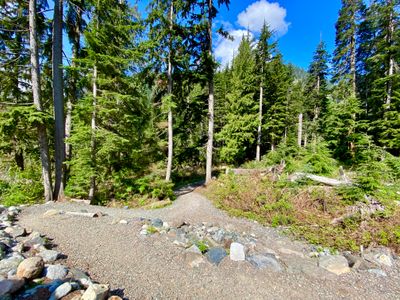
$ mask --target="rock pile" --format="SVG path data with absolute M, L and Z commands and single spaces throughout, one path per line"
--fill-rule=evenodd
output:
M 87 300 L 122 299 L 117 296 L 113 296 L 109 298 L 109 286 L 93 282 L 87 274 L 79 269 L 69 268 L 61 263 L 63 255 L 55 250 L 51 249 L 51 244 L 48 239 L 37 232 L 30 232 L 15 223 L 16 219 L 20 211 L 20 207 L 8 207 L 0 206 L 0 300 L 13 299 L 23 300 L 34 299 L 48 299 L 55 300 L 60 299 L 79 300 L 77 299 Z M 53 213 L 49 211 L 49 216 Z

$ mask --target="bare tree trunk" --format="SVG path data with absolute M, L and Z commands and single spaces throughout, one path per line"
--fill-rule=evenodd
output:
M 256 161 L 260 161 L 261 159 L 261 147 L 262 129 L 263 110 L 263 83 L 261 79 L 260 88 L 259 109 L 259 118 L 258 131 L 257 140 L 256 157 Z
M 212 176 L 212 166 L 213 148 L 214 126 L 214 70 L 211 70 L 208 80 L 209 91 L 208 104 L 208 139 L 206 153 L 206 184 L 210 183 Z M 209 0 L 208 5 L 208 37 L 209 41 L 208 42 L 208 52 L 209 58 L 212 62 L 212 25 L 213 11 L 212 13 L 213 5 L 213 0 Z
M 170 104 L 168 115 L 168 155 L 166 175 L 166 181 L 170 181 L 171 177 L 172 170 L 173 150 L 173 119 L 172 108 Z M 170 6 L 169 23 L 170 35 L 168 59 L 168 75 L 167 73 L 168 81 L 168 94 L 171 98 L 172 94 L 173 83 L 172 78 L 172 64 L 171 60 L 172 50 L 172 39 L 173 17 L 173 13 L 174 9 L 173 5 L 173 1 L 171 0 Z
M 394 73 L 394 60 L 393 56 L 390 52 L 389 55 L 389 68 L 387 74 L 388 72 L 389 79 L 387 83 L 387 89 L 386 106 L 386 110 L 390 110 L 390 106 L 392 101 L 393 87 L 392 81 L 392 77 Z M 393 12 L 392 10 L 390 14 L 389 26 L 388 30 L 387 43 L 392 46 L 393 42 L 394 27 Z M 388 5 L 392 5 L 392 1 L 388 1 Z
M 67 100 L 67 107 L 65 125 L 65 136 L 67 140 L 66 142 L 65 149 L 66 160 L 69 161 L 72 159 L 72 146 L 68 140 L 71 136 L 72 124 L 72 112 L 74 103 L 76 103 L 78 97 L 77 78 L 76 79 L 77 73 L 75 69 L 76 67 L 76 60 L 79 56 L 80 44 L 80 38 L 81 32 L 80 28 L 82 20 L 82 11 L 78 8 L 77 14 L 77 18 L 74 28 L 74 36 L 72 56 L 72 73 L 71 92 Z M 67 165 L 65 169 L 65 174 L 64 183 L 65 185 L 69 172 L 69 168 Z
M 36 18 L 36 0 L 29 0 L 29 22 L 30 44 L 31 73 L 32 89 L 34 104 L 37 110 L 41 112 L 43 111 L 41 100 L 40 81 L 40 70 L 37 41 Z M 47 136 L 46 127 L 44 124 L 38 124 L 37 126 L 41 160 L 44 191 L 45 201 L 53 201 L 51 175 L 51 169 Z
M 302 145 L 302 139 L 303 123 L 303 115 L 301 112 L 298 117 L 298 137 L 297 142 L 299 147 L 303 146 Z
M 308 135 L 307 131 L 304 135 L 304 148 L 306 148 L 308 144 Z
M 97 105 L 97 66 L 95 65 L 93 69 L 93 107 L 91 123 L 91 155 L 92 165 L 95 173 L 96 169 L 96 127 Z M 91 201 L 94 199 L 96 188 L 96 176 L 94 173 L 91 177 L 89 194 L 88 196 Z
M 63 0 L 54 0 L 54 7 L 53 32 L 53 43 L 52 47 L 53 57 L 52 56 L 53 97 L 55 117 L 55 180 L 54 199 L 59 200 L 63 200 L 64 196 L 64 184 L 63 179 L 64 173 L 63 166 L 65 158 L 65 144 L 64 140 L 65 136 L 64 109 L 63 89 L 62 48 L 62 27 L 63 5 Z

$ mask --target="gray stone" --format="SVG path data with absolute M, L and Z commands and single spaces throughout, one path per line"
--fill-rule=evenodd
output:
M 199 254 L 203 254 L 202 253 L 199 248 L 195 245 L 193 245 L 187 249 L 187 253 L 188 252 Z
M 7 294 L 11 294 L 17 291 L 23 287 L 25 282 L 23 279 L 15 278 L 8 278 L 10 279 L 1 280 L 0 283 L 0 296 L 3 296 Z
M 108 285 L 100 284 L 91 284 L 82 296 L 81 299 L 82 300 L 103 300 L 107 298 L 108 297 L 109 287 Z
M 339 275 L 347 273 L 351 271 L 349 267 L 349 264 L 347 260 L 344 256 L 338 255 L 328 255 L 324 256 L 320 256 L 318 266 L 325 269 L 328 271 L 337 275 Z
M 4 229 L 4 233 L 5 232 L 14 238 L 25 235 L 26 233 L 25 229 L 23 227 L 16 225 L 17 226 L 8 227 Z
M 163 227 L 163 221 L 161 219 L 157 218 L 155 220 L 154 218 L 151 222 L 151 225 L 158 228 Z
M 49 299 L 50 300 L 57 300 L 65 296 L 71 292 L 73 288 L 72 287 L 71 283 L 67 282 L 64 283 L 56 288 L 56 289 L 52 294 Z
M 79 282 L 82 286 L 87 287 L 92 283 L 92 282 L 90 278 L 86 273 L 81 270 L 76 268 L 73 268 L 69 270 L 68 276 L 72 277 L 73 280 Z
M 205 255 L 210 262 L 216 265 L 218 265 L 223 259 L 223 258 L 227 256 L 227 254 L 224 248 L 218 247 L 213 247 L 208 250 Z
M 8 275 L 10 272 L 15 274 L 19 264 L 20 264 L 23 259 L 24 258 L 18 257 L 9 257 L 11 258 L 7 258 L 0 261 L 0 275 Z
M 259 269 L 269 269 L 273 271 L 278 272 L 282 271 L 282 269 L 281 265 L 274 255 L 272 254 L 255 254 L 246 258 L 253 266 Z
M 42 257 L 44 262 L 47 263 L 52 263 L 56 261 L 60 255 L 60 253 L 54 250 L 43 250 L 37 255 L 41 257 Z
M 45 274 L 46 277 L 52 280 L 60 279 L 64 279 L 67 275 L 68 270 L 65 266 L 58 264 L 54 265 L 50 265 L 46 267 Z
M 373 253 L 368 253 L 364 256 L 366 260 L 377 264 L 381 266 L 391 267 L 393 266 L 393 262 L 391 257 L 392 256 L 384 253 L 377 253 L 371 252 Z
M 37 247 L 42 246 L 46 245 L 46 240 L 39 235 L 39 236 L 36 234 L 31 234 L 23 243 L 25 247 L 32 248 L 39 248 Z
M 17 269 L 17 276 L 20 278 L 32 279 L 36 278 L 40 276 L 42 272 L 44 267 L 44 263 L 42 257 L 31 257 L 26 259 L 20 263 Z
M 61 214 L 60 213 L 60 211 L 55 209 L 49 209 L 51 210 L 47 210 L 43 215 L 43 217 L 49 217 L 57 215 Z
M 223 241 L 224 237 L 224 231 L 221 229 L 219 229 L 219 230 L 215 232 L 212 236 L 212 239 L 218 243 L 221 243 Z
M 230 246 L 230 259 L 234 261 L 244 261 L 245 259 L 245 250 L 243 245 L 239 243 L 233 242 Z

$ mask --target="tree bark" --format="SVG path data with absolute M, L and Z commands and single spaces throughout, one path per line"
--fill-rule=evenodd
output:
M 304 114 L 300 113 L 298 119 L 298 137 L 297 142 L 299 147 L 302 147 L 302 139 L 303 123 L 303 115 Z
M 33 100 L 36 110 L 42 112 L 43 110 L 41 101 L 40 80 L 40 70 L 37 39 L 36 14 L 36 0 L 29 0 L 29 22 L 30 44 L 31 75 Z M 47 136 L 46 127 L 43 123 L 37 125 L 40 152 L 40 156 L 42 168 L 43 185 L 44 189 L 44 196 L 46 201 L 52 201 L 53 199 L 52 192 L 51 169 Z
M 54 200 L 64 200 L 64 184 L 63 180 L 64 172 L 65 148 L 65 140 L 64 142 L 65 134 L 63 90 L 62 47 L 62 27 L 63 5 L 63 0 L 54 0 L 54 7 L 53 32 L 52 58 L 53 97 L 55 120 L 55 179 Z
M 261 79 L 260 88 L 259 109 L 259 120 L 258 129 L 257 140 L 256 157 L 256 161 L 260 161 L 261 159 L 261 147 L 262 129 L 263 110 L 262 104 L 263 106 L 263 83 Z
M 168 155 L 166 175 L 166 181 L 170 181 L 171 177 L 172 170 L 173 150 L 173 119 L 172 108 L 170 104 L 168 114 Z M 168 81 L 168 95 L 172 98 L 172 90 L 173 86 L 172 75 L 172 63 L 171 59 L 172 53 L 172 40 L 173 18 L 173 11 L 174 9 L 173 4 L 173 0 L 171 0 L 170 6 L 169 23 L 170 35 L 168 59 L 168 69 L 167 73 Z
M 386 110 L 390 110 L 390 106 L 392 101 L 393 87 L 392 81 L 392 77 L 394 73 L 394 59 L 390 49 L 388 59 L 389 67 L 387 73 L 389 77 L 387 84 L 387 89 L 386 106 Z M 393 11 L 393 10 L 390 13 L 388 29 L 387 42 L 391 47 L 393 43 L 394 28 Z M 390 0 L 389 0 L 387 4 L 388 6 L 392 5 L 392 1 Z
M 208 80 L 209 91 L 208 104 L 208 139 L 206 153 L 206 184 L 210 183 L 212 179 L 212 166 L 213 148 L 214 126 L 214 69 L 213 65 L 208 67 L 211 68 Z M 208 50 L 209 62 L 211 65 L 213 61 L 212 54 L 212 22 L 213 17 L 212 13 L 213 7 L 213 0 L 208 0 Z
M 96 174 L 95 176 L 96 170 L 96 127 L 97 105 L 97 69 L 96 64 L 93 69 L 93 107 L 91 123 L 91 155 L 92 165 L 94 172 L 94 173 L 91 177 L 90 182 L 90 186 L 88 198 L 91 202 L 94 199 L 96 190 Z

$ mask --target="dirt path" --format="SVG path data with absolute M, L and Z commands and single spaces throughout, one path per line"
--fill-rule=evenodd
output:
M 248 220 L 232 218 L 214 207 L 206 198 L 195 192 L 189 192 L 182 195 L 169 207 L 157 210 L 130 210 L 89 206 L 67 203 L 40 205 L 25 208 L 20 216 L 19 222 L 22 226 L 36 230 L 50 237 L 60 250 L 68 256 L 67 264 L 86 269 L 96 281 L 110 284 L 113 290 L 117 290 L 128 299 L 400 299 L 400 279 L 399 264 L 387 271 L 388 277 L 381 277 L 365 272 L 354 272 L 339 276 L 330 273 L 316 266 L 315 258 L 300 257 L 299 253 L 308 254 L 311 250 L 309 245 L 293 241 L 281 235 L 274 229 L 264 227 Z M 262 270 L 256 269 L 247 262 L 234 262 L 227 258 L 223 260 L 219 266 L 204 264 L 197 268 L 191 268 L 185 260 L 186 256 L 185 250 L 173 244 L 167 235 L 156 234 L 146 237 L 139 234 L 142 224 L 134 219 L 138 217 L 159 218 L 170 223 L 183 220 L 192 224 L 204 222 L 209 222 L 221 227 L 228 227 L 238 232 L 254 233 L 257 237 L 257 248 L 275 251 L 285 266 L 285 271 L 277 273 L 267 269 Z M 66 211 L 78 211 L 85 209 L 91 212 L 100 211 L 108 215 L 98 218 L 89 218 L 65 215 L 60 215 L 44 218 L 43 213 L 50 209 L 58 209 Z M 121 219 L 127 220 L 130 224 L 112 224 Z

